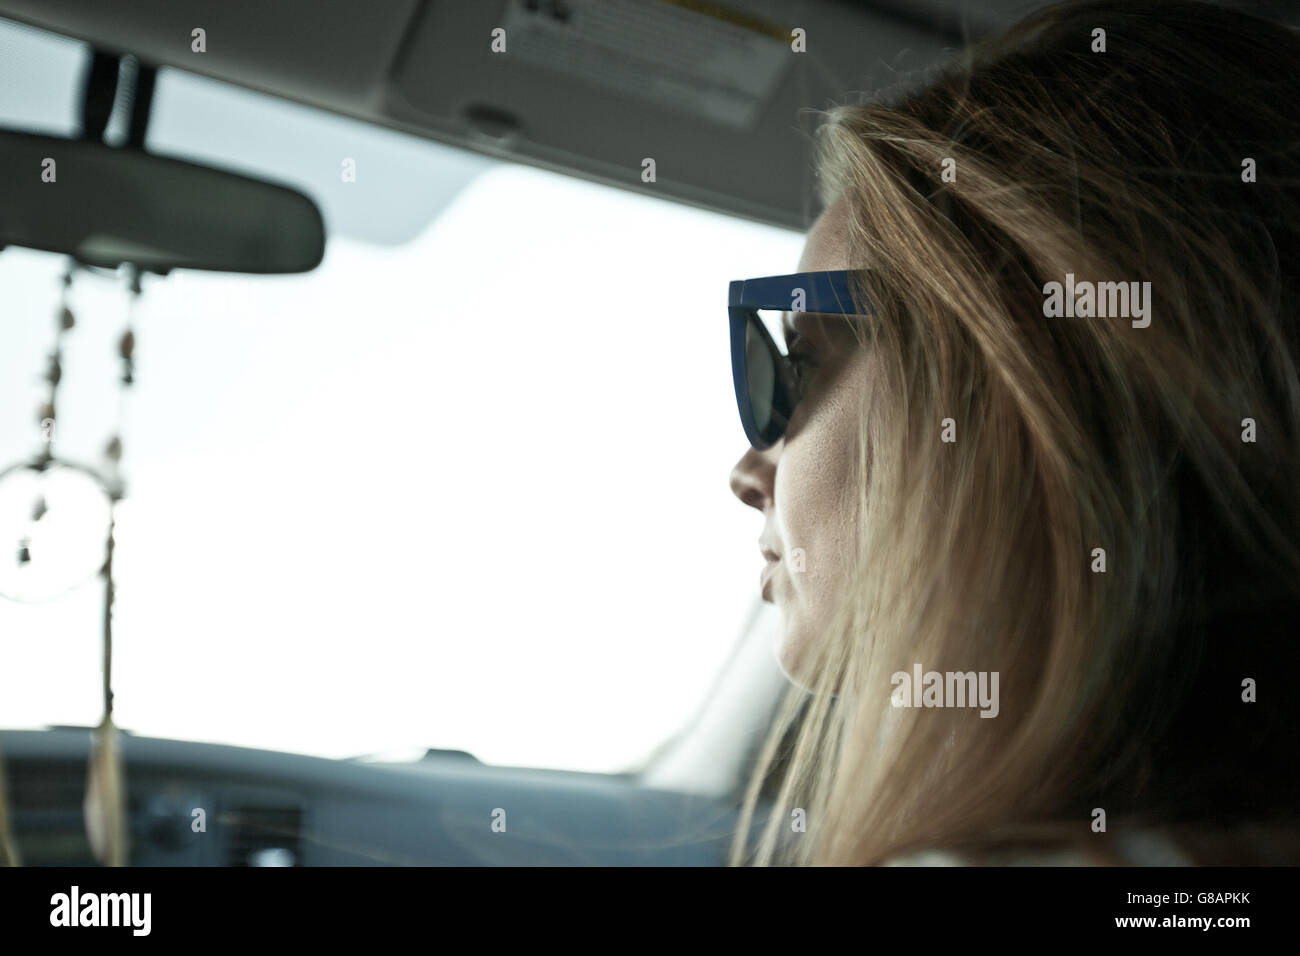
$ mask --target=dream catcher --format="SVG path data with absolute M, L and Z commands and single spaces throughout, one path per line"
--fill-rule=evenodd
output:
M 112 633 L 114 596 L 113 557 L 117 505 L 123 499 L 121 423 L 126 394 L 134 382 L 135 312 L 141 291 L 141 272 L 126 266 L 130 296 L 126 324 L 116 346 L 120 366 L 117 425 L 105 441 L 100 462 L 93 464 L 70 461 L 58 455 L 59 387 L 63 378 L 64 341 L 77 328 L 69 293 L 78 268 L 72 262 L 62 277 L 62 294 L 56 314 L 54 343 L 46 370 L 47 398 L 36 414 L 39 447 L 32 459 L 0 470 L 0 547 L 9 546 L 8 555 L 0 550 L 0 596 L 24 603 L 48 602 L 100 576 L 104 590 L 102 624 L 103 716 L 93 735 L 84 809 L 88 839 L 97 858 L 107 866 L 125 865 L 128 854 L 126 802 L 119 733 L 113 721 L 112 665 Z M 0 819 L 0 855 L 17 856 L 6 820 Z

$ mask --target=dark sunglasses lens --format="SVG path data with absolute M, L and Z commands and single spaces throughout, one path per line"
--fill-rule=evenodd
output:
M 774 343 L 757 317 L 751 315 L 746 324 L 746 337 L 745 348 L 748 395 L 755 427 L 766 443 L 774 443 L 782 436 L 792 410 L 790 392 L 784 380 L 782 365 Z

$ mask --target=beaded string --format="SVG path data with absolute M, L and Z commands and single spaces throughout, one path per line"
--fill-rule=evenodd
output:
M 109 523 L 105 547 L 105 561 L 102 573 L 105 582 L 104 627 L 104 688 L 105 722 L 112 718 L 113 696 L 111 688 L 112 616 L 115 588 L 112 571 L 114 550 L 117 506 L 124 495 L 124 486 L 120 471 L 122 452 L 121 435 L 126 392 L 134 383 L 135 316 L 142 290 L 140 269 L 131 267 L 126 328 L 119 340 L 118 351 L 122 365 L 118 398 L 117 426 L 105 449 L 104 456 L 107 462 L 104 484 L 110 501 Z
M 122 364 L 118 400 L 117 426 L 105 449 L 106 467 L 102 482 L 110 502 L 109 520 L 102 573 L 104 580 L 103 649 L 103 674 L 104 716 L 94 735 L 90 760 L 85 808 L 87 832 L 96 854 L 106 866 L 125 866 L 129 861 L 129 830 L 127 820 L 125 769 L 118 731 L 112 720 L 114 698 L 111 682 L 113 609 L 115 594 L 113 567 L 117 507 L 125 492 L 120 471 L 122 453 L 121 430 L 126 391 L 134 383 L 134 320 L 141 293 L 141 271 L 131 266 L 126 328 L 118 343 L 118 353 Z
M 31 466 L 38 474 L 46 471 L 55 460 L 54 448 L 57 412 L 57 395 L 62 376 L 63 344 L 64 336 L 75 327 L 75 318 L 69 303 L 69 291 L 73 280 L 75 265 L 70 261 L 61 278 L 61 289 L 54 346 L 48 360 L 45 380 L 49 387 L 48 399 L 39 409 L 37 418 L 40 426 L 43 448 Z M 31 562 L 30 539 L 25 536 L 19 541 L 17 561 L 21 566 Z M 32 522 L 40 521 L 48 509 L 44 496 L 39 494 L 32 509 Z

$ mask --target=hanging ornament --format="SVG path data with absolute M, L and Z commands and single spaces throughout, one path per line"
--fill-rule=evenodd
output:
M 39 445 L 34 459 L 0 470 L 0 540 L 9 539 L 15 547 L 10 560 L 0 560 L 0 596 L 27 603 L 48 601 L 91 580 L 103 565 L 104 530 L 109 524 L 112 506 L 108 487 L 99 472 L 81 465 L 56 459 L 56 408 L 59 388 L 63 379 L 64 336 L 77 326 L 69 299 L 75 266 L 70 266 L 61 277 L 60 301 L 54 315 L 54 344 L 48 356 L 44 379 L 49 393 L 36 411 Z
M 132 323 L 141 293 L 141 271 L 130 266 L 128 323 L 116 346 L 122 365 L 117 427 L 103 450 L 106 467 L 101 471 L 55 458 L 56 395 L 62 379 L 62 337 L 77 325 L 68 301 L 73 272 L 72 265 L 64 272 L 54 349 L 49 357 L 45 379 L 50 388 L 48 399 L 37 409 L 42 447 L 33 460 L 0 470 L 0 540 L 10 533 L 17 542 L 17 559 L 12 565 L 0 561 L 0 595 L 23 601 L 44 601 L 81 583 L 98 572 L 104 579 L 102 664 L 104 712 L 93 736 L 83 809 L 87 833 L 95 856 L 106 866 L 124 866 L 130 861 L 125 774 L 119 732 L 113 721 L 113 695 L 111 684 L 113 614 L 115 595 L 113 568 L 116 507 L 124 495 L 120 466 L 122 457 L 121 418 L 125 389 L 133 384 L 135 340 Z M 4 800 L 0 798 L 0 862 L 14 862 L 18 856 L 9 842 Z M 9 506 L 10 499 L 29 503 L 23 511 Z

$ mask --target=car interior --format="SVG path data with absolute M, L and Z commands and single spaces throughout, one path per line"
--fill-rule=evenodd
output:
M 649 618 L 620 591 L 602 604 L 614 623 L 535 612 L 525 648 L 581 631 L 566 654 L 591 660 L 576 682 L 548 692 L 568 723 L 555 730 L 521 694 L 545 651 L 526 649 L 495 668 L 471 646 L 518 634 L 541 585 L 585 574 L 585 565 L 547 564 L 534 530 L 518 535 L 468 494 L 514 496 L 531 478 L 465 462 L 567 454 L 605 441 L 519 399 L 508 339 L 463 329 L 427 365 L 476 363 L 482 388 L 457 408 L 418 408 L 418 336 L 360 360 L 382 389 L 365 414 L 392 405 L 393 427 L 357 453 L 328 424 L 342 404 L 348 349 L 392 334 L 383 316 L 359 314 L 337 348 L 293 336 L 295 277 L 332 269 L 315 303 L 380 297 L 374 311 L 431 317 L 449 277 L 405 250 L 474 246 L 498 280 L 461 300 L 477 302 L 485 331 L 511 300 L 541 305 L 540 272 L 571 270 L 568 289 L 612 258 L 646 256 L 643 231 L 655 217 L 715 248 L 727 235 L 765 241 L 771 268 L 699 256 L 705 302 L 656 265 L 628 295 L 685 321 L 645 337 L 699 338 L 702 370 L 662 368 L 650 343 L 599 373 L 600 325 L 571 374 L 599 376 L 556 395 L 559 404 L 593 393 L 614 429 L 625 392 L 666 393 L 716 367 L 716 379 L 686 395 L 733 430 L 720 308 L 725 279 L 793 271 L 801 238 L 816 215 L 809 139 L 818 111 L 847 98 L 887 93 L 1035 7 L 1024 0 L 412 0 L 279 2 L 179 0 L 0 0 L 0 76 L 8 92 L 0 118 L 0 288 L 14 287 L 4 265 L 52 280 L 12 301 L 4 373 L 31 391 L 48 338 L 42 314 L 94 281 L 122 292 L 84 293 L 71 336 L 99 328 L 122 378 L 93 382 L 69 362 L 40 382 L 60 389 L 59 428 L 75 429 L 66 386 L 86 389 L 86 421 L 111 427 L 120 394 L 133 393 L 132 421 L 181 415 L 161 387 L 208 389 L 211 403 L 166 428 L 173 471 L 145 469 L 156 449 L 127 426 L 107 469 L 80 469 L 120 510 L 121 548 L 104 562 L 95 537 L 80 560 L 81 615 L 44 616 L 68 590 L 13 568 L 1 575 L 0 825 L 21 865 L 248 866 L 724 865 L 757 749 L 787 681 L 772 659 L 774 621 L 742 566 L 738 585 L 710 583 L 727 550 L 704 551 L 665 571 L 637 558 L 654 516 L 626 517 L 642 496 L 592 498 L 613 543 L 589 562 L 638 579 L 642 604 L 671 606 L 678 585 L 716 609 Z M 408 659 L 396 634 L 416 616 L 439 620 L 458 599 L 454 576 L 439 584 L 351 549 L 344 554 L 292 500 L 310 480 L 276 480 L 276 432 L 239 438 L 250 457 L 231 460 L 212 499 L 185 484 L 244 386 L 261 374 L 290 383 L 326 475 L 344 468 L 340 523 L 366 509 L 391 516 L 390 539 L 416 550 L 431 528 L 447 528 L 443 557 L 468 535 L 458 509 L 495 534 L 493 549 L 465 543 L 462 563 L 474 563 L 482 632 L 441 631 Z M 455 686 L 501 719 L 493 732 L 507 742 L 534 722 L 550 750 L 493 752 L 469 731 L 483 719 L 439 717 L 447 732 L 394 759 L 374 736 L 337 739 L 350 714 L 392 707 L 395 725 Z M 400 518 L 424 480 L 385 466 L 386 437 L 436 427 L 445 418 L 438 468 L 461 468 L 452 491 Z M 6 392 L 0 511 L 30 508 L 26 490 L 3 491 L 6 477 L 46 473 L 58 456 L 31 457 L 32 414 Z M 252 539 L 219 563 L 207 546 L 246 498 L 284 500 L 264 546 Z M 371 612 L 332 609 L 332 576 L 273 606 L 276 574 L 348 563 Z M 657 462 L 686 422 L 655 421 L 649 401 L 628 427 Z M 509 197 L 510 217 L 482 225 L 465 196 L 490 174 Z M 752 560 L 752 523 L 722 495 L 732 435 L 707 480 Z M 131 641 L 153 600 L 162 651 L 145 675 Z M 166 301 L 169 321 L 137 324 L 138 345 L 111 343 L 122 314 Z M 317 731 L 334 749 L 295 744 L 317 719 L 299 702 L 319 697 L 337 722 Z M 619 324 L 616 304 L 575 293 L 563 307 Z M 543 238 L 567 210 L 585 235 L 584 245 Z M 547 420 L 548 432 L 515 448 L 511 418 Z M 420 282 L 386 294 L 361 261 Z M 653 699 L 665 709 L 633 740 L 629 713 Z M 603 646 L 638 644 L 646 656 L 602 663 Z M 31 184 L 52 168 L 57 157 L 58 204 Z M 587 763 L 574 756 L 587 738 L 616 741 Z M 265 355 L 239 351 L 258 334 L 284 339 Z M 600 532 L 570 520 L 548 526 L 557 538 Z M 159 720 L 131 716 L 148 684 Z M 289 354 L 316 365 L 309 381 L 283 365 Z M 221 614 L 262 600 L 261 622 Z M 793 27 L 805 31 L 807 55 L 786 56 Z M 1289 4 L 1258 4 L 1257 10 L 1295 22 Z M 422 151 L 437 150 L 438 175 L 421 175 Z M 335 663 L 315 665 L 301 651 L 310 641 Z M 450 663 L 437 679 L 420 671 L 442 653 Z M 677 688 L 667 674 L 687 660 L 692 677 Z M 188 306 L 223 314 L 186 325 Z M 22 565 L 41 563 L 17 531 Z M 610 467 L 638 468 L 619 444 Z M 397 574 L 410 604 L 382 589 Z M 233 339 L 202 338 L 228 319 Z M 113 714 L 114 740 L 102 737 L 101 712 Z M 477 409 L 515 398 L 490 421 Z M 65 260 L 79 277 L 56 288 Z M 174 509 L 147 520 L 150 499 Z M 318 122 L 342 131 L 325 145 Z M 241 284 L 202 286 L 213 273 Z M 657 653 L 653 632 L 678 642 Z M 600 493 L 571 475 L 580 495 Z M 280 730 L 258 734 L 274 713 Z

